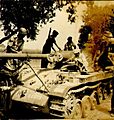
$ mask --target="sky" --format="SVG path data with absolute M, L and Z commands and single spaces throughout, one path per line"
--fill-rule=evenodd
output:
M 48 33 L 51 26 L 52 30 L 54 30 L 54 29 L 58 31 L 59 33 L 59 34 L 56 39 L 58 45 L 58 47 L 59 45 L 62 50 L 64 47 L 64 45 L 67 41 L 67 37 L 72 36 L 74 43 L 76 44 L 78 40 L 79 36 L 79 30 L 81 26 L 82 25 L 83 25 L 82 19 L 81 17 L 83 14 L 83 10 L 87 9 L 86 8 L 85 5 L 79 5 L 77 8 L 77 16 L 78 16 L 76 20 L 76 23 L 70 24 L 68 21 L 68 15 L 65 10 L 65 8 L 60 12 L 58 9 L 56 12 L 56 17 L 54 18 L 54 22 L 50 23 L 47 23 L 49 24 L 43 26 L 40 30 L 39 35 L 37 35 L 36 40 L 37 41 L 30 41 L 29 39 L 29 42 L 25 42 L 24 47 L 24 49 L 29 49 L 41 51 L 44 44 L 48 36 Z M 105 5 L 114 4 L 114 1 L 95 1 L 95 4 L 100 5 Z M 0 30 L 0 39 L 4 36 L 2 32 Z M 7 43 L 8 42 L 3 43 L 6 45 Z

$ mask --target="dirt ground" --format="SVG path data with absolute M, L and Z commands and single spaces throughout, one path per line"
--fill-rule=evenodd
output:
M 108 96 L 109 97 L 102 101 L 103 102 L 99 105 L 97 105 L 95 110 L 91 110 L 89 113 L 87 118 L 83 118 L 80 120 L 114 120 L 114 117 L 111 117 L 109 112 L 111 108 L 111 96 L 112 95 Z

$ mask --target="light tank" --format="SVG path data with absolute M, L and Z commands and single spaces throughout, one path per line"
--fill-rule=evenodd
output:
M 90 57 L 89 55 L 89 59 L 92 63 L 88 62 L 86 55 L 85 58 L 88 63 L 87 67 L 88 71 L 87 73 L 83 72 L 81 73 L 77 70 L 77 66 L 73 63 L 70 63 L 66 65 L 64 61 L 73 55 L 73 51 L 61 51 L 59 52 L 53 53 L 49 55 L 43 54 L 12 54 L 1 54 L 0 57 L 13 58 L 17 59 L 18 58 L 23 58 L 36 59 L 47 58 L 51 63 L 51 65 L 47 68 L 33 68 L 29 62 L 25 62 L 25 65 L 21 68 L 20 73 L 21 79 L 24 84 L 25 85 L 19 85 L 14 87 L 11 91 L 11 98 L 13 101 L 20 102 L 24 105 L 29 109 L 31 109 L 35 111 L 40 111 L 44 113 L 48 113 L 56 118 L 79 119 L 83 117 L 87 117 L 90 111 L 91 110 L 95 109 L 96 104 L 100 104 L 104 98 L 105 99 L 111 92 L 111 83 L 114 77 L 114 73 L 113 64 L 112 66 L 108 66 L 105 70 L 99 70 L 95 71 Z M 113 61 L 112 57 L 113 53 L 110 53 L 108 57 L 109 57 L 110 61 Z M 91 48 L 87 48 L 87 54 L 89 53 L 90 49 Z

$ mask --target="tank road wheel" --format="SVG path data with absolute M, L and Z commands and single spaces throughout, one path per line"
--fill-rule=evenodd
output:
M 96 91 L 94 91 L 90 96 L 91 108 L 91 110 L 94 110 L 95 109 L 97 104 L 96 97 Z
M 90 97 L 88 96 L 84 96 L 82 99 L 82 116 L 83 118 L 87 117 L 90 110 L 91 110 L 91 106 Z
M 78 100 L 80 99 L 76 100 L 75 111 L 74 117 L 73 118 L 77 120 L 80 120 L 78 119 L 82 118 L 82 105 L 80 100 Z
M 64 115 L 64 118 L 67 119 L 73 119 L 75 114 L 76 103 L 76 99 L 74 95 L 69 95 L 65 101 Z

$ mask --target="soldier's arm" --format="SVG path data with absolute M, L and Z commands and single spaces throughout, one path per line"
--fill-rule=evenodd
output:
M 69 59 L 64 62 L 65 63 L 71 62 L 74 61 L 75 57 L 74 54 L 73 56 L 69 58 Z
M 52 49 L 56 52 L 56 51 L 52 45 Z
M 65 43 L 64 50 L 67 50 L 68 48 L 66 44 Z
M 73 42 L 72 44 L 74 48 L 75 50 L 76 48 L 76 46 Z
M 9 50 L 15 53 L 17 53 L 16 48 L 14 44 L 14 40 L 10 39 L 7 46 L 7 49 L 11 49 Z
M 59 50 L 61 50 L 61 48 L 57 45 L 56 41 L 54 44 L 56 45 Z
M 10 50 L 15 53 L 17 53 L 18 52 L 14 46 L 10 46 Z

